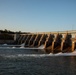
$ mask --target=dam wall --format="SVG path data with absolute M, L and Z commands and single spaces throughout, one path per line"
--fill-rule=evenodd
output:
M 53 53 L 64 52 L 62 53 L 67 52 L 73 52 L 76 48 L 76 31 L 65 31 L 61 32 L 42 32 L 36 33 L 24 34 L 20 34 L 18 38 L 16 39 L 17 43 L 17 44 L 21 44 L 24 43 L 25 45 L 25 47 L 36 47 L 37 48 L 43 45 L 44 46 L 44 50 L 48 53 L 52 53 L 51 52 Z

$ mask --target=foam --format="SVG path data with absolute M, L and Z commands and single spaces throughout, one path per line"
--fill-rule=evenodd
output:
M 47 54 L 18 54 L 12 55 L 0 54 L 1 57 L 8 58 L 19 58 L 32 57 L 38 58 L 42 57 L 46 57 L 57 56 L 76 56 L 76 51 L 75 51 L 71 53 L 60 53 L 62 52 L 55 54 L 51 54 L 53 53 Z
M 40 45 L 42 46 L 38 47 L 38 49 L 44 49 L 44 45 Z
M 54 55 L 57 56 L 76 56 L 76 51 L 68 53 L 61 53 L 61 52 Z
M 48 54 L 21 54 L 11 55 L 7 55 L 3 54 L 1 55 L 0 56 L 0 57 L 7 58 L 26 58 L 24 57 L 28 58 L 26 57 L 32 57 L 36 58 L 45 57 L 52 56 Z
M 8 55 L 4 54 L 0 54 L 1 57 L 12 58 L 17 58 L 30 57 L 44 57 L 57 56 L 76 56 L 76 49 L 74 52 L 68 53 L 62 53 L 62 52 L 54 54 L 53 53 L 47 54 L 19 54 L 9 55 L 11 54 Z M 44 49 L 44 45 L 39 46 L 41 47 L 35 48 L 31 48 L 19 47 L 0 47 L 0 49 L 9 49 L 11 50 L 16 49 L 43 49 L 44 51 L 43 47 Z

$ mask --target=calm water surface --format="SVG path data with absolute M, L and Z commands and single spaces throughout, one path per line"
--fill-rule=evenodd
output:
M 30 50 L 21 49 L 17 50 L 19 49 L 12 49 L 14 50 L 10 49 L 5 49 L 7 50 L 3 49 L 0 49 L 0 75 L 76 75 L 76 57 L 74 56 L 52 56 L 48 54 L 46 54 L 43 52 L 39 50 L 32 50 L 28 49 Z

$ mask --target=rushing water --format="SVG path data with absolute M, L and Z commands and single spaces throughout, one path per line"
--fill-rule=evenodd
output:
M 64 53 L 53 54 L 49 53 L 51 54 L 45 54 L 45 52 L 41 51 L 42 50 L 32 49 L 33 50 L 29 49 L 28 50 L 23 48 L 17 49 L 13 48 L 15 49 L 11 48 L 12 49 L 6 48 L 7 49 L 1 48 L 0 51 L 0 75 L 76 75 L 76 59 L 75 54 L 76 54 L 75 52 L 70 54 L 65 54 L 67 53 L 63 54 Z

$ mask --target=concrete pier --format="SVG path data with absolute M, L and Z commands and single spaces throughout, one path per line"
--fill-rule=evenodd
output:
M 23 40 L 23 35 L 20 35 L 20 37 L 18 41 L 18 44 L 21 44 L 22 38 Z
M 53 43 L 54 35 L 52 34 L 48 34 L 48 36 L 45 42 L 45 48 L 46 52 L 49 52 L 47 53 L 52 52 L 52 41 Z
M 32 47 L 32 45 L 36 37 L 36 34 L 33 34 L 30 39 L 28 45 L 30 47 Z
M 15 33 L 15 39 L 14 43 L 17 44 L 19 43 L 19 38 L 20 40 L 21 35 L 16 35 Z
M 42 34 L 42 35 L 39 42 L 38 46 L 45 45 L 45 42 L 48 36 L 46 35 L 48 34 Z
M 28 35 L 23 35 L 23 39 L 21 40 L 21 44 L 24 43 Z
M 29 34 L 26 39 L 24 43 L 25 43 L 25 46 L 29 46 L 28 43 L 29 45 L 29 41 L 32 36 L 33 35 Z
M 72 42 L 72 53 L 76 48 L 76 42 Z
M 67 34 L 63 35 L 61 46 L 61 49 L 63 53 L 66 52 L 71 52 L 72 51 L 72 47 L 71 34 L 69 33 L 65 33 Z
M 53 41 L 52 44 L 52 52 L 55 53 L 62 51 L 61 50 L 61 44 L 62 40 L 60 39 L 62 39 L 62 35 L 58 33 L 57 34 L 56 33 Z
M 72 37 L 72 53 L 76 48 L 76 35 L 73 34 Z
M 43 34 L 37 34 L 35 39 L 32 45 L 32 47 L 38 47 L 39 42 L 42 35 Z

